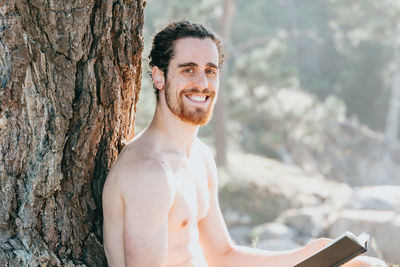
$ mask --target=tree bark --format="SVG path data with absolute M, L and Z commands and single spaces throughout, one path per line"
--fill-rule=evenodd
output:
M 385 131 L 386 139 L 390 144 L 397 142 L 398 140 L 400 124 L 400 47 L 395 49 L 395 68 L 393 76 L 393 80 L 392 84 L 391 95 L 389 102 Z
M 102 245 L 102 223 L 101 192 L 108 170 L 127 140 L 133 135 L 133 124 L 141 77 L 142 32 L 145 0 L 87 0 L 83 1 L 31 0 L 2 0 L 0 4 L 0 230 L 0 266 L 107 266 Z
M 225 166 L 227 162 L 227 151 L 226 118 L 226 107 L 225 86 L 226 82 L 222 79 L 223 75 L 226 77 L 229 71 L 229 58 L 226 58 L 223 67 L 221 74 L 221 82 L 220 89 L 218 95 L 218 100 L 215 107 L 215 116 L 214 125 L 215 129 L 216 157 L 216 162 L 218 166 Z M 226 44 L 230 43 L 231 26 L 235 11 L 236 4 L 235 1 L 237 0 L 225 0 L 224 3 L 223 14 L 219 23 L 219 29 L 221 37 Z

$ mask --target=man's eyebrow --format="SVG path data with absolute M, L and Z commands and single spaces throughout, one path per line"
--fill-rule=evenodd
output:
M 198 64 L 193 62 L 185 62 L 187 63 L 182 63 L 178 65 L 178 68 L 187 67 L 198 67 Z M 209 67 L 216 68 L 217 70 L 218 66 L 216 64 L 212 63 L 207 63 L 206 66 Z
M 209 67 L 216 68 L 217 70 L 218 66 L 216 64 L 212 63 L 207 63 L 206 66 Z
M 188 63 L 183 63 L 178 65 L 179 68 L 186 67 L 196 67 L 199 65 L 193 62 L 186 62 Z

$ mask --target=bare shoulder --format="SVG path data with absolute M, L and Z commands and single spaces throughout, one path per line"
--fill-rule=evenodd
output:
M 196 140 L 196 147 L 197 147 L 199 152 L 204 160 L 205 160 L 209 163 L 215 164 L 213 152 L 210 147 L 198 138 Z
M 205 163 L 208 173 L 208 175 L 210 182 L 217 183 L 217 169 L 214 157 L 214 153 L 213 152 L 209 146 L 199 139 L 197 137 L 196 144 L 196 145 L 201 156 L 201 157 Z
M 169 171 L 168 167 L 162 157 L 154 153 L 149 153 L 143 149 L 140 144 L 130 143 L 125 147 L 112 167 L 106 179 L 103 189 L 103 199 L 109 196 L 115 197 L 119 196 L 123 202 L 129 200 L 133 201 L 139 199 L 143 200 L 150 195 L 156 195 L 160 201 L 166 201 L 170 202 L 172 197 L 172 186 L 170 182 Z

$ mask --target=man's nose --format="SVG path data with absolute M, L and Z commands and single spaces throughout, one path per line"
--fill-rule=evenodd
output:
M 203 73 L 201 73 L 197 75 L 195 82 L 197 86 L 201 89 L 205 89 L 208 88 L 208 80 L 205 74 Z

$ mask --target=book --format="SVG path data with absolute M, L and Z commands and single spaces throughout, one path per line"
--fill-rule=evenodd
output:
M 369 234 L 363 233 L 357 236 L 350 232 L 345 232 L 320 250 L 315 253 L 298 264 L 293 267 L 335 267 L 340 266 L 355 257 L 367 251 L 369 239 Z

